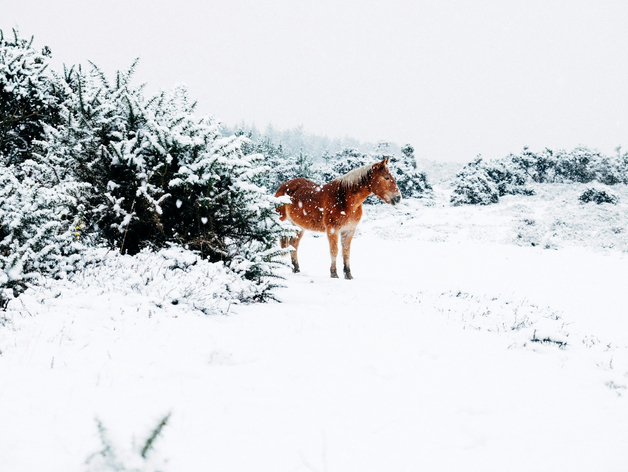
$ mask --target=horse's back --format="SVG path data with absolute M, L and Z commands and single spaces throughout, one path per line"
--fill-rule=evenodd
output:
M 298 192 L 306 191 L 321 186 L 308 179 L 299 177 L 288 181 L 282 184 L 277 190 L 275 195 L 276 197 L 287 195 L 292 197 L 294 195 Z
M 322 222 L 323 216 L 322 194 L 321 193 L 322 186 L 306 178 L 297 178 L 286 182 L 280 186 L 276 192 L 275 197 L 288 196 L 292 199 L 290 204 L 285 204 L 278 208 L 280 219 L 284 220 L 288 217 L 294 223 L 306 229 L 314 231 L 324 231 L 325 229 Z

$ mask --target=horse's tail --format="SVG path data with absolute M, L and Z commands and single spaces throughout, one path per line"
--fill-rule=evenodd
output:
M 292 197 L 299 187 L 299 182 L 294 180 L 289 181 L 284 183 L 276 190 L 275 197 L 287 196 Z M 284 204 L 277 207 L 276 209 L 280 216 L 279 217 L 281 221 L 285 221 L 287 218 L 287 213 L 286 206 L 289 204 Z

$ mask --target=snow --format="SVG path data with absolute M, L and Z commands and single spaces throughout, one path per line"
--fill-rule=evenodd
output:
M 103 449 L 95 418 L 101 422 L 120 460 L 129 470 L 200 471 L 467 470 L 490 471 L 625 471 L 628 460 L 628 291 L 624 290 L 628 265 L 626 232 L 606 230 L 625 227 L 628 197 L 619 186 L 620 205 L 583 205 L 576 200 L 584 186 L 542 185 L 534 197 L 508 196 L 492 207 L 449 206 L 447 187 L 436 187 L 434 201 L 405 199 L 400 206 L 368 205 L 351 247 L 352 281 L 329 279 L 328 241 L 323 235 L 307 233 L 299 247 L 300 274 L 283 269 L 284 287 L 275 292 L 281 303 L 240 304 L 253 290 L 224 268 L 196 260 L 187 252 L 172 248 L 160 254 L 143 253 L 134 258 L 111 255 L 71 280 L 49 281 L 14 300 L 0 316 L 0 471 L 39 471 L 98 470 L 93 454 Z M 136 453 L 160 420 L 171 414 L 146 463 Z

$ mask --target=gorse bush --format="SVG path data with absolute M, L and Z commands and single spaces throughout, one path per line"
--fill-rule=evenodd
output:
M 49 161 L 65 163 L 70 170 L 71 178 L 89 184 L 85 197 L 85 222 L 89 231 L 94 233 L 112 247 L 117 247 L 124 252 L 135 253 L 149 242 L 157 246 L 165 243 L 159 217 L 163 212 L 160 205 L 166 193 L 163 187 L 156 182 L 158 172 L 163 171 L 167 153 L 160 144 L 154 110 L 150 107 L 153 103 L 145 101 L 141 88 L 133 88 L 130 84 L 133 66 L 127 73 L 118 73 L 113 84 L 109 83 L 96 67 L 87 75 L 81 69 L 66 71 L 65 84 L 71 91 L 70 97 L 62 112 L 62 121 L 58 126 L 48 128 L 48 138 L 45 144 L 46 157 Z
M 79 70 L 65 77 L 74 101 L 64 114 L 62 124 L 50 132 L 47 148 L 48 157 L 71 163 L 78 180 L 89 184 L 85 220 L 89 227 L 111 247 L 133 255 L 145 247 L 158 248 L 174 242 L 197 251 L 212 261 L 223 261 L 246 277 L 261 281 L 272 274 L 272 258 L 281 252 L 274 249 L 276 240 L 287 231 L 274 212 L 275 200 L 253 182 L 264 171 L 258 165 L 261 155 L 243 153 L 243 137 L 222 137 L 218 123 L 211 118 L 196 118 L 193 114 L 195 103 L 191 102 L 185 89 L 180 87 L 148 99 L 144 96 L 142 87 L 134 87 L 131 82 L 135 64 L 127 72 L 119 73 L 111 83 L 96 66 L 88 75 Z
M 65 179 L 65 172 L 63 168 L 47 160 L 43 151 L 47 129 L 59 123 L 64 102 L 67 98 L 64 83 L 49 70 L 50 51 L 46 47 L 40 52 L 32 48 L 32 42 L 21 38 L 15 30 L 11 40 L 6 39 L 0 30 L 0 304 L 4 305 L 7 299 L 21 292 L 29 281 L 36 279 L 42 273 L 62 277 L 74 268 L 82 247 L 80 214 L 82 210 L 82 194 L 86 185 L 71 179 Z
M 80 203 L 83 186 L 76 182 L 51 183 L 49 176 L 43 175 L 33 161 L 7 166 L 0 166 L 0 268 L 0 288 L 13 290 L 15 296 L 23 290 L 27 282 L 36 278 L 42 273 L 62 277 L 74 269 L 83 245 L 79 238 L 84 229 L 77 212 L 81 207 Z M 5 298 L 11 294 L 4 294 Z
M 4 184 L 0 204 L 0 261 L 3 271 L 0 287 L 8 287 L 18 279 L 24 280 L 30 268 L 55 275 L 66 271 L 70 255 L 80 250 L 81 244 L 105 244 L 124 253 L 134 254 L 145 248 L 157 249 L 175 243 L 196 251 L 211 261 L 222 261 L 243 276 L 271 289 L 276 256 L 283 252 L 277 249 L 277 239 L 291 230 L 277 219 L 275 199 L 255 183 L 263 179 L 262 155 L 244 152 L 245 137 L 222 137 L 219 124 L 211 117 L 194 117 L 195 104 L 182 87 L 147 98 L 142 86 L 133 86 L 132 78 L 136 62 L 126 72 L 118 72 L 111 80 L 94 64 L 87 73 L 81 67 L 66 69 L 61 77 L 46 71 L 48 56 L 34 52 L 31 42 L 22 41 L 16 33 L 14 42 L 3 41 L 0 57 L 0 95 L 14 98 L 16 110 L 30 110 L 7 116 L 3 108 L 0 178 Z M 25 78 L 14 72 L 17 67 Z
M 403 147 L 400 155 L 390 151 L 388 143 L 383 142 L 379 144 L 378 148 L 375 153 L 365 154 L 355 149 L 346 149 L 332 156 L 328 156 L 327 161 L 320 166 L 319 174 L 323 183 L 341 176 L 353 169 L 369 163 L 381 160 L 388 156 L 390 160 L 389 167 L 404 198 L 420 198 L 428 195 L 432 188 L 429 184 L 425 173 L 418 171 L 414 154 L 414 149 L 409 144 Z M 375 203 L 379 200 L 371 196 L 367 202 Z
M 486 205 L 498 202 L 500 197 L 510 194 L 520 194 L 529 195 L 534 193 L 527 185 L 528 179 L 524 171 L 516 166 L 510 165 L 506 162 L 494 161 L 486 162 L 478 158 L 467 165 L 456 175 L 455 186 L 451 198 L 451 203 L 455 205 L 468 204 L 475 204 Z
M 433 189 L 427 179 L 426 173 L 418 171 L 417 166 L 416 159 L 414 155 L 414 149 L 409 143 L 401 148 L 401 155 L 393 154 L 390 155 L 390 167 L 391 169 L 403 198 L 419 198 L 423 197 Z
M 18 164 L 32 157 L 33 144 L 44 138 L 44 125 L 57 123 L 59 119 L 60 104 L 63 100 L 63 94 L 56 79 L 49 69 L 50 50 L 45 46 L 40 52 L 32 47 L 32 40 L 21 39 L 14 29 L 12 39 L 5 38 L 4 33 L 0 30 L 0 162 L 4 165 Z
M 604 203 L 617 204 L 619 200 L 617 196 L 610 193 L 605 190 L 594 188 L 589 188 L 580 195 L 579 200 L 584 203 L 592 203 L 600 204 Z
M 456 184 L 451 197 L 451 201 L 454 205 L 467 204 L 475 204 L 486 205 L 499 202 L 499 194 L 496 183 L 490 177 L 481 159 L 477 159 L 463 168 L 456 177 Z
M 588 183 L 594 181 L 610 185 L 621 184 L 628 184 L 628 153 L 621 153 L 619 147 L 615 156 L 606 156 L 581 146 L 569 152 L 561 150 L 555 152 L 549 149 L 535 153 L 526 148 L 518 155 L 510 155 L 500 160 L 486 161 L 479 158 L 463 168 L 456 177 L 451 201 L 454 205 L 467 204 L 487 204 L 499 202 L 499 197 L 509 194 L 533 194 L 530 183 Z

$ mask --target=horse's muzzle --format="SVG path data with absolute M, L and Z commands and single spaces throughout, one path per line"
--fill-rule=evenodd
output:
M 401 200 L 401 196 L 399 194 L 398 196 L 392 197 L 391 200 L 391 204 L 394 205 L 398 204 Z

